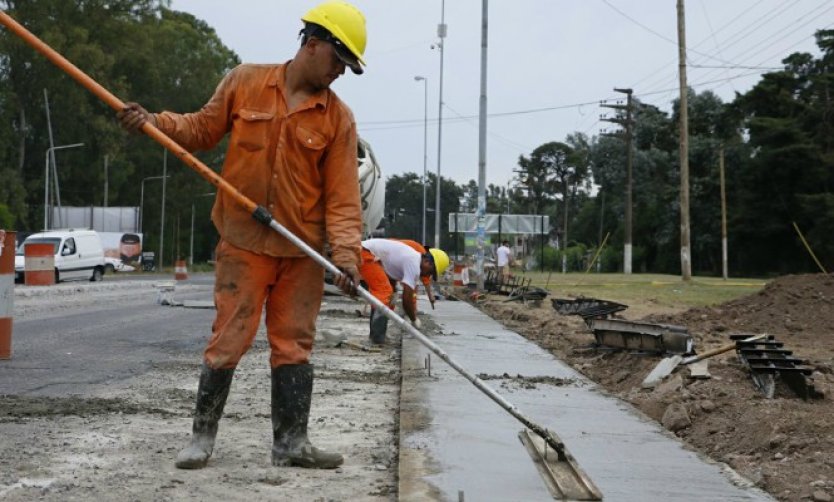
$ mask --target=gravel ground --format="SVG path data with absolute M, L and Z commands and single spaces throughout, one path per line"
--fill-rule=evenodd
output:
M 337 470 L 324 471 L 272 467 L 270 463 L 271 429 L 270 424 L 268 347 L 262 330 L 236 372 L 213 457 L 205 470 L 181 471 L 172 465 L 178 451 L 188 441 L 201 355 L 197 353 L 175 361 L 155 365 L 151 372 L 101 388 L 78 390 L 78 394 L 50 398 L 19 395 L 0 395 L 0 499 L 13 501 L 128 500 L 318 500 L 394 500 L 397 496 L 398 419 L 400 383 L 400 338 L 396 332 L 382 352 L 367 352 L 331 344 L 332 335 L 361 343 L 367 336 L 367 317 L 360 317 L 361 304 L 343 297 L 326 296 L 318 323 L 317 346 L 312 360 L 317 368 L 309 432 L 314 443 L 345 454 L 345 464 Z M 135 281 L 120 283 L 58 285 L 48 288 L 16 288 L 15 318 L 36 319 L 82 312 L 100 302 L 126 300 L 141 291 L 153 295 L 153 282 Z M 206 286 L 177 286 L 177 294 L 198 291 Z

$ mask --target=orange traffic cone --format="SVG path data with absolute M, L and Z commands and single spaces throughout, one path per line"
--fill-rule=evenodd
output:
M 12 345 L 14 285 L 14 278 L 15 232 L 0 230 L 0 359 L 11 359 Z
M 188 279 L 188 275 L 187 268 L 185 260 L 177 260 L 175 264 L 175 280 L 184 280 Z

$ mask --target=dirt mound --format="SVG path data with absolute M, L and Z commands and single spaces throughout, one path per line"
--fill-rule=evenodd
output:
M 688 327 L 699 345 L 700 352 L 716 344 L 726 343 L 728 332 L 766 333 L 773 335 L 797 356 L 818 367 L 821 372 L 832 373 L 831 361 L 834 356 L 834 277 L 820 274 L 783 276 L 769 283 L 758 293 L 740 298 L 715 307 L 694 308 L 679 314 L 647 317 L 649 321 L 677 324 Z
M 777 397 L 767 400 L 754 385 L 746 369 L 731 352 L 709 359 L 709 369 L 712 379 L 692 380 L 685 369 L 678 370 L 654 390 L 641 389 L 640 384 L 661 357 L 595 347 L 593 335 L 579 316 L 561 316 L 548 305 L 533 306 L 507 303 L 493 296 L 480 306 L 492 316 L 559 357 L 612 393 L 630 402 L 650 417 L 661 423 L 694 448 L 718 461 L 726 463 L 778 499 L 787 501 L 828 500 L 834 492 L 834 378 L 834 278 L 822 275 L 783 276 L 771 282 L 760 292 L 713 307 L 694 308 L 677 314 L 648 316 L 645 321 L 684 326 L 693 335 L 698 353 L 726 343 L 732 333 L 769 333 L 815 370 L 811 383 L 826 395 L 823 399 L 804 401 L 777 382 Z M 642 312 L 646 305 L 631 305 Z

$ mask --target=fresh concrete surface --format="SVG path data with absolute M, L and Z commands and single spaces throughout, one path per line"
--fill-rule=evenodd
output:
M 504 327 L 466 302 L 437 302 L 435 311 L 421 301 L 420 307 L 441 329 L 431 338 L 469 372 L 487 377 L 486 382 L 537 424 L 556 432 L 608 501 L 626 502 L 679 501 L 766 501 L 773 500 L 724 465 L 713 463 L 685 447 L 679 440 L 625 402 L 604 394 L 596 385 L 530 341 Z M 524 426 L 411 336 L 403 339 L 400 453 L 400 500 L 458 500 L 461 493 L 466 501 L 521 501 L 552 500 L 534 465 L 517 435 Z M 501 378 L 505 373 L 510 377 L 551 377 L 565 380 L 532 383 L 517 379 Z M 431 375 L 426 367 L 430 358 Z

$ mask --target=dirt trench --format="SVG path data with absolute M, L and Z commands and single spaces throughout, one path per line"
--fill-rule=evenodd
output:
M 631 403 L 645 414 L 661 423 L 670 408 L 687 417 L 673 432 L 692 447 L 715 460 L 726 463 L 781 501 L 831 501 L 834 494 L 834 278 L 818 274 L 783 277 L 770 282 L 759 292 L 721 305 L 647 316 L 642 319 L 631 318 L 628 310 L 621 312 L 621 318 L 685 326 L 693 336 L 698 353 L 727 343 L 732 333 L 765 333 L 773 335 L 815 371 L 810 380 L 824 398 L 804 402 L 777 380 L 776 397 L 768 399 L 755 387 L 746 369 L 732 351 L 709 360 L 710 380 L 689 379 L 687 371 L 675 372 L 653 391 L 640 389 L 642 380 L 660 360 L 660 356 L 638 354 L 595 347 L 593 334 L 580 317 L 559 315 L 547 299 L 538 306 L 505 301 L 506 297 L 490 295 L 477 305 L 507 327 L 533 341 L 566 362 L 611 393 Z M 637 305 L 632 311 L 651 312 L 651 305 Z

